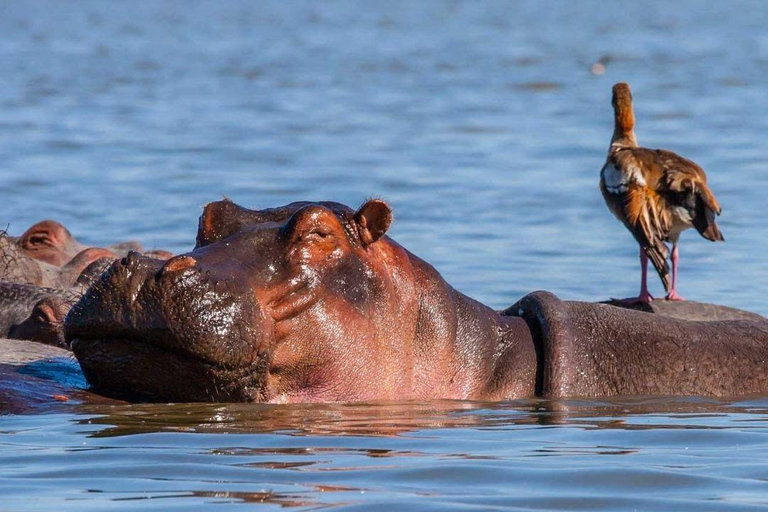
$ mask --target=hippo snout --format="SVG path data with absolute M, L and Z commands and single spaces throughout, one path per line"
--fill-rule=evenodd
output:
M 143 256 L 132 251 L 112 265 L 75 304 L 65 320 L 65 336 L 90 382 L 95 386 L 114 391 L 127 388 L 117 380 L 130 377 L 136 398 L 163 399 L 163 391 L 176 379 L 188 379 L 192 367 L 206 390 L 187 395 L 176 390 L 168 394 L 167 399 L 211 397 L 244 399 L 229 395 L 228 378 L 238 379 L 237 393 L 259 394 L 259 382 L 264 373 L 263 363 L 268 347 L 265 324 L 253 292 L 240 282 L 202 268 L 194 256 L 182 255 L 163 261 Z M 149 371 L 163 362 L 165 369 Z M 259 399 L 249 395 L 248 400 Z
M 139 261 L 141 259 L 141 255 L 136 251 L 129 251 L 125 257 L 120 260 L 120 264 L 127 267 L 135 266 Z

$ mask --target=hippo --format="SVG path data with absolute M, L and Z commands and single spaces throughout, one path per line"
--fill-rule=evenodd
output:
M 70 352 L 64 349 L 31 341 L 4 339 L 0 338 L 0 353 L 2 357 L 0 364 L 0 416 L 7 414 L 18 414 L 64 412 L 82 404 L 105 404 L 114 405 L 120 402 L 89 392 L 81 372 Z
M 11 237 L 4 231 L 0 231 L 0 337 L 32 340 L 64 347 L 63 328 L 63 319 L 80 294 L 115 260 L 131 251 L 142 251 L 141 244 L 131 241 L 112 245 L 107 248 L 87 247 L 79 243 L 63 225 L 50 219 L 35 224 L 19 237 Z M 150 257 L 166 259 L 172 256 L 170 252 L 158 250 L 143 253 Z
M 35 253 L 24 249 L 16 238 L 9 236 L 4 232 L 0 232 L 0 282 L 26 284 L 54 288 L 65 288 L 73 286 L 83 270 L 93 262 L 102 258 L 117 259 L 117 255 L 108 249 L 98 248 L 85 248 L 59 266 L 48 261 L 65 261 L 58 257 L 54 258 L 50 254 L 44 255 L 44 259 L 34 259 Z M 55 252 L 52 248 L 49 252 Z M 43 250 L 41 254 L 47 253 Z
M 7 337 L 39 341 L 60 346 L 64 346 L 62 321 L 71 306 L 92 281 L 118 257 L 112 251 L 100 248 L 84 248 L 60 266 L 55 265 L 65 260 L 57 255 L 58 249 L 52 248 L 27 251 L 24 246 L 31 247 L 35 244 L 26 235 L 16 239 L 0 231 L 0 337 Z M 64 247 L 74 242 L 60 236 L 57 240 L 65 240 Z M 33 233 L 31 228 L 25 235 Z M 32 255 L 42 257 L 36 260 Z
M 88 247 L 78 242 L 62 224 L 52 220 L 44 220 L 32 226 L 19 237 L 11 237 L 4 231 L 0 231 L 0 281 L 34 285 L 53 288 L 64 288 L 73 286 L 80 273 L 91 263 L 101 258 L 109 258 L 116 259 L 125 255 L 131 251 L 143 252 L 150 257 L 166 259 L 173 255 L 169 252 L 161 250 L 144 252 L 139 242 L 131 241 L 114 244 L 104 248 Z
M 551 398 L 629 395 L 689 395 L 732 396 L 768 392 L 768 320 L 760 316 L 720 306 L 682 303 L 671 314 L 627 309 L 605 304 L 564 301 L 547 292 L 533 292 L 503 311 L 496 311 L 453 289 L 434 268 L 386 236 L 393 214 L 386 202 L 372 198 L 357 209 L 333 202 L 298 202 L 276 208 L 251 211 L 228 200 L 209 203 L 200 216 L 194 249 L 162 262 L 133 252 L 112 264 L 71 309 L 65 320 L 65 337 L 93 390 L 108 397 L 136 401 L 235 401 L 280 403 L 428 399 L 498 400 L 534 396 Z
M 92 254 L 97 258 L 85 267 L 71 284 L 56 288 L 9 282 L 0 282 L 0 338 L 5 337 L 15 339 L 31 340 L 68 349 L 68 345 L 64 341 L 63 321 L 71 306 L 79 299 L 82 294 L 115 260 L 111 257 L 97 257 L 104 250 L 90 248 L 82 252 Z M 76 267 L 70 262 L 67 266 Z M 77 256 L 72 262 L 79 261 Z M 87 262 L 88 258 L 84 258 L 83 262 Z M 72 280 L 70 275 L 66 281 Z M 76 264 L 78 269 L 82 264 Z
M 76 289 L 59 289 L 42 287 L 24 284 L 0 282 L 0 338 L 22 339 L 36 341 L 64 348 L 69 348 L 64 341 L 63 321 L 71 306 L 80 298 L 81 292 Z
M 43 220 L 33 225 L 16 240 L 18 245 L 30 258 L 59 267 L 66 265 L 78 254 L 88 248 L 76 240 L 65 226 L 53 220 Z M 131 251 L 143 252 L 141 244 L 136 241 L 128 241 L 111 245 L 104 249 L 118 256 L 124 255 Z

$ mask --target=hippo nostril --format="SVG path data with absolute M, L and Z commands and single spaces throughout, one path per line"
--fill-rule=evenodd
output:
M 126 257 L 122 258 L 120 261 L 123 266 L 130 267 L 136 265 L 139 259 L 140 255 L 137 251 L 129 251 Z
M 158 276 L 162 276 L 173 272 L 177 272 L 194 266 L 198 263 L 192 256 L 181 255 L 169 259 L 163 266 L 158 273 Z

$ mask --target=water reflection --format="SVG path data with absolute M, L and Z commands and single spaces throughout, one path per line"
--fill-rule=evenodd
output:
M 192 247 L 201 205 L 224 195 L 256 208 L 305 199 L 328 199 L 356 205 L 369 193 L 387 198 L 395 209 L 394 239 L 436 266 L 457 289 L 501 309 L 533 289 L 548 289 L 566 298 L 597 300 L 634 293 L 637 279 L 636 247 L 606 210 L 596 186 L 611 130 L 610 86 L 619 80 L 633 83 L 644 144 L 676 150 L 703 165 L 724 207 L 723 228 L 729 243 L 715 249 L 694 235 L 686 239 L 685 291 L 689 297 L 767 313 L 766 224 L 753 214 L 764 209 L 768 158 L 765 109 L 768 104 L 765 23 L 768 4 L 756 2 L 398 2 L 226 2 L 90 2 L 36 4 L 33 0 L 0 5 L 0 133 L 2 224 L 17 232 L 46 216 L 62 221 L 87 244 L 138 237 L 148 246 L 184 251 Z M 56 390 L 36 396 L 19 388 L 19 413 L 37 400 L 49 414 L 0 416 L 0 509 L 69 511 L 224 508 L 242 509 L 243 502 L 267 508 L 397 510 L 495 509 L 528 510 L 722 510 L 765 509 L 768 474 L 768 402 L 653 398 L 605 401 L 522 401 L 498 404 L 451 402 L 309 406 L 212 405 L 148 405 L 48 404 Z M 39 369 L 31 368 L 25 379 L 39 378 Z
M 154 496 L 133 496 L 115 499 L 116 502 L 159 499 L 161 500 L 183 498 L 204 498 L 206 502 L 214 504 L 231 503 L 272 504 L 284 507 L 316 507 L 320 503 L 300 494 L 279 493 L 269 491 L 253 492 L 223 491 L 193 491 L 188 493 L 178 494 L 162 494 Z M 317 486 L 318 492 L 331 492 L 321 488 L 324 486 Z M 340 488 L 339 490 L 353 490 Z
M 523 427 L 573 426 L 581 428 L 648 430 L 689 428 L 702 429 L 729 428 L 717 423 L 718 418 L 734 421 L 747 421 L 762 425 L 768 412 L 768 401 L 737 402 L 700 398 L 628 397 L 604 401 L 527 399 L 508 402 L 435 401 L 423 402 L 385 402 L 342 404 L 275 405 L 269 404 L 185 404 L 81 405 L 76 407 L 78 414 L 87 416 L 79 423 L 104 426 L 89 434 L 94 437 L 111 437 L 158 432 L 222 433 L 277 433 L 288 436 L 406 436 L 417 432 L 423 434 L 432 429 L 499 429 Z M 389 456 L 389 454 L 371 452 L 369 456 Z
M 3 417 L 0 429 L 0 462 L 11 471 L 0 472 L 0 492 L 10 504 L 27 503 L 30 496 L 39 496 L 34 508 L 76 510 L 85 498 L 92 507 L 137 510 L 158 506 L 184 509 L 205 505 L 220 507 L 245 503 L 288 508 L 433 509 L 459 508 L 564 509 L 652 509 L 701 510 L 702 502 L 715 509 L 767 504 L 764 489 L 768 466 L 768 400 L 726 400 L 656 397 L 602 400 L 524 400 L 502 403 L 439 401 L 433 402 L 309 405 L 188 404 L 118 405 L 80 404 L 74 413 Z M 74 502 L 60 500 L 74 495 Z

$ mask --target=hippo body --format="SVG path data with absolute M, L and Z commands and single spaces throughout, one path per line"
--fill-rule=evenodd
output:
M 655 383 L 651 379 L 611 372 L 611 365 L 594 365 L 595 361 L 579 357 L 568 359 L 560 357 L 560 365 L 548 365 L 545 373 L 545 364 L 549 359 L 543 357 L 548 347 L 551 355 L 564 345 L 573 347 L 574 336 L 572 322 L 586 316 L 590 324 L 602 316 L 601 322 L 615 322 L 611 315 L 625 316 L 619 308 L 597 304 L 561 301 L 549 293 L 535 292 L 527 296 L 513 306 L 500 313 L 503 317 L 515 317 L 520 314 L 529 326 L 536 349 L 542 358 L 535 371 L 535 382 L 520 388 L 525 393 L 554 398 L 588 394 L 593 397 L 593 391 L 589 389 L 576 390 L 578 386 L 588 387 L 594 383 L 617 382 L 610 394 L 600 387 L 598 395 L 657 394 L 680 394 L 659 386 L 640 388 L 640 384 Z M 84 389 L 85 379 L 72 367 L 69 353 L 57 348 L 32 342 L 0 339 L 0 351 L 3 355 L 3 362 L 0 366 L 0 414 L 62 411 L 79 404 L 119 403 Z M 663 329 L 667 319 L 693 318 L 694 325 L 706 314 L 710 322 L 741 321 L 768 324 L 768 320 L 752 313 L 716 305 L 684 302 L 657 301 L 637 318 L 649 317 L 645 321 Z M 674 382 L 682 377 L 688 385 L 695 384 L 695 373 L 681 368 L 662 364 L 656 367 L 671 375 L 656 379 L 660 382 Z M 606 347 L 599 346 L 600 361 L 614 361 L 616 346 Z M 702 340 L 691 338 L 690 349 L 697 351 L 697 345 Z M 656 355 L 652 353 L 638 356 L 640 360 L 655 359 Z M 519 376 L 520 381 L 531 375 L 532 371 L 522 371 Z M 710 381 L 707 385 L 714 390 L 710 395 L 719 394 Z M 577 335 L 585 335 L 582 324 Z M 693 394 L 704 394 L 698 386 Z M 716 376 L 721 367 L 716 367 L 712 375 Z M 745 394 L 739 391 L 722 395 Z M 653 352 L 662 348 L 653 344 Z M 547 338 L 542 338 L 542 332 L 549 333 Z M 638 359 L 636 354 L 626 359 Z M 595 376 L 592 380 L 581 375 Z M 503 384 L 503 378 L 496 383 Z
M 660 306 L 652 313 L 596 304 L 563 301 L 541 291 L 527 296 L 510 308 L 499 313 L 451 288 L 435 269 L 385 236 L 392 215 L 386 203 L 374 199 L 356 210 L 337 203 L 296 203 L 268 210 L 248 210 L 226 200 L 206 205 L 200 220 L 195 250 L 161 262 L 132 253 L 110 267 L 71 310 L 65 322 L 66 336 L 91 386 L 110 397 L 147 401 L 224 401 L 287 402 L 428 399 L 432 398 L 494 400 L 532 396 L 689 395 L 730 396 L 768 392 L 768 321 L 761 316 L 713 305 Z
M 562 301 L 548 292 L 536 292 L 528 295 L 502 313 L 523 317 L 531 327 L 541 352 L 537 394 L 546 397 L 585 397 L 631 395 L 689 395 L 732 396 L 765 393 L 768 389 L 768 320 L 755 314 L 714 305 L 660 301 L 654 306 L 655 314 L 607 305 L 572 301 Z
M 28 341 L 5 339 L 0 338 L 0 352 L 2 359 L 0 366 L 0 414 L 16 414 L 61 412 L 83 403 L 94 404 L 111 404 L 116 402 L 87 391 L 87 386 L 80 370 L 69 351 L 49 345 Z
M 73 304 L 77 301 L 85 290 L 111 266 L 114 260 L 108 256 L 91 262 L 76 276 L 67 276 L 67 282 L 56 288 L 11 282 L 0 281 L 0 337 L 35 341 L 68 349 L 64 339 L 63 320 Z M 101 250 L 96 249 L 86 249 L 85 254 Z M 82 265 L 78 262 L 73 269 Z

